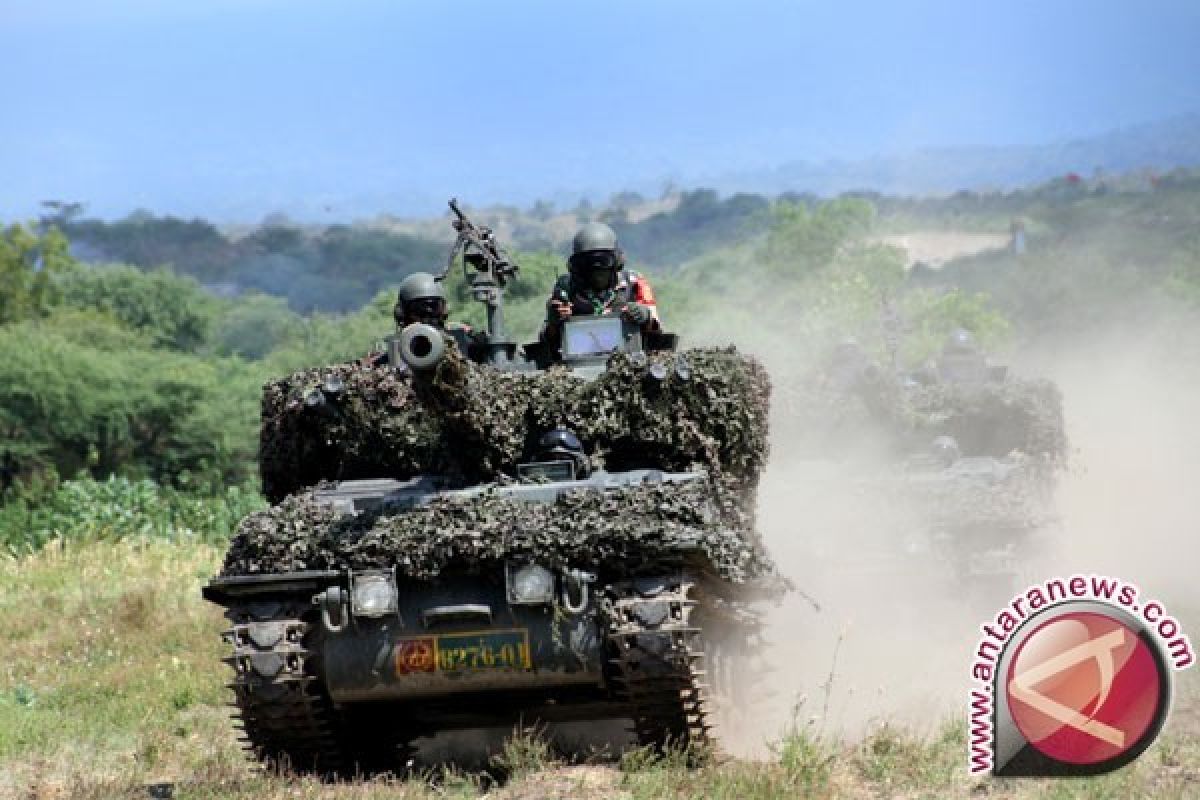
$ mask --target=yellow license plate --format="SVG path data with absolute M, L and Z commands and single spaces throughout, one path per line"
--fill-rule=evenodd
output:
M 483 670 L 522 670 L 531 668 L 530 648 L 527 629 L 510 629 L 439 635 L 399 640 L 394 647 L 394 662 L 397 675 L 417 673 L 452 672 Z

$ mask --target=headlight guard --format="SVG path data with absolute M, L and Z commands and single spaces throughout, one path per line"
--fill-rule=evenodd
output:
M 352 612 L 355 616 L 376 618 L 398 613 L 398 592 L 394 570 L 374 570 L 351 573 L 351 592 Z
M 506 562 L 506 590 L 509 605 L 551 605 L 555 599 L 555 575 L 546 568 L 534 563 L 519 564 Z

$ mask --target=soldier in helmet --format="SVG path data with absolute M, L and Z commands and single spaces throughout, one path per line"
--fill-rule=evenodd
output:
M 417 322 L 428 324 L 440 329 L 444 329 L 448 313 L 444 287 L 432 274 L 425 272 L 415 272 L 404 279 L 399 286 L 397 300 L 393 309 L 393 313 L 398 329 Z
M 979 350 L 974 337 L 969 331 L 959 328 L 951 333 L 936 364 L 937 378 L 944 383 L 969 384 L 977 384 L 985 382 L 989 377 L 988 363 L 985 355 Z
M 644 276 L 625 268 L 624 254 L 619 247 L 616 234 L 610 226 L 600 223 L 590 223 L 581 228 L 574 237 L 568 273 L 557 280 L 547 305 L 547 317 L 541 333 L 542 340 L 555 348 L 560 343 L 562 322 L 576 315 L 599 315 L 620 314 L 647 332 L 659 330 L 660 326 L 655 299 L 649 283 Z
M 562 425 L 540 436 L 538 443 L 538 458 L 545 460 L 569 460 L 574 464 L 575 478 L 585 478 L 591 473 L 591 464 L 582 444 L 574 432 Z
M 471 360 L 480 361 L 486 359 L 486 344 L 482 335 L 463 324 L 447 324 L 448 311 L 445 291 L 442 283 L 428 272 L 416 272 L 406 277 L 399 286 L 397 300 L 393 308 L 393 314 L 398 331 L 414 323 L 423 323 L 444 331 L 453 338 L 461 351 Z M 387 352 L 370 354 L 364 361 L 369 366 L 378 366 L 390 363 Z

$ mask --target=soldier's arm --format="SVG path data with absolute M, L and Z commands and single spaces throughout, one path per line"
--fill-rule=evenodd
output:
M 570 315 L 571 300 L 566 286 L 559 279 L 554 287 L 546 305 L 546 317 L 539 338 L 551 346 L 557 347 L 561 336 L 561 329 L 563 320 Z M 565 316 L 561 309 L 565 306 L 568 311 Z
M 632 281 L 632 301 L 648 309 L 650 317 L 643 325 L 644 330 L 659 330 L 661 326 L 656 300 L 650 283 L 643 275 L 637 274 Z

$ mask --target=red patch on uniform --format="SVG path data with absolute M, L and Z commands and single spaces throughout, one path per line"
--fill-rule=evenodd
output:
M 640 276 L 633 280 L 634 292 L 634 301 L 646 305 L 654 306 L 656 303 L 652 288 L 647 280 Z

